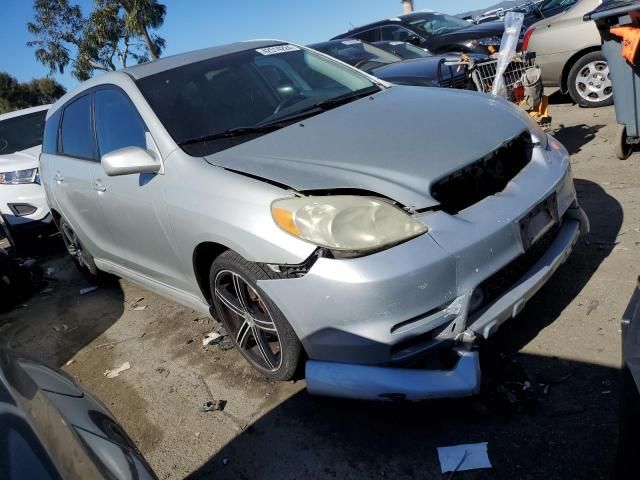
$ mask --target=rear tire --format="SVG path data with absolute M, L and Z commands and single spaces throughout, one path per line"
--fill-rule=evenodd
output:
M 568 92 L 574 102 L 579 105 L 586 108 L 594 108 L 611 105 L 613 104 L 613 96 L 608 64 L 600 51 L 595 52 L 590 52 L 579 58 L 569 71 L 567 82 Z
M 302 357 L 302 346 L 293 329 L 281 311 L 258 285 L 256 281 L 283 278 L 277 274 L 261 268 L 255 264 L 246 260 L 238 254 L 229 250 L 218 256 L 211 266 L 210 275 L 210 289 L 217 317 L 223 324 L 237 349 L 250 364 L 267 378 L 280 381 L 289 380 L 295 376 Z
M 100 271 L 95 264 L 94 258 L 91 254 L 82 244 L 70 225 L 64 218 L 60 218 L 57 223 L 66 248 L 76 267 L 86 281 L 93 285 L 97 285 L 103 280 L 104 276 Z

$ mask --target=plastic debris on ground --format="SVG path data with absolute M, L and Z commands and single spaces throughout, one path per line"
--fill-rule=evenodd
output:
M 80 289 L 80 295 L 85 295 L 98 289 L 98 287 L 96 286 L 92 286 L 88 287 Z
M 114 378 L 118 376 L 123 372 L 130 369 L 132 367 L 131 366 L 129 362 L 125 362 L 120 366 L 114 369 L 110 370 L 106 370 L 103 375 L 108 378 Z
M 214 400 L 212 401 L 208 401 L 199 407 L 199 410 L 202 412 L 223 411 L 226 406 L 227 402 L 226 400 Z
M 203 346 L 212 345 L 210 344 L 218 343 L 225 337 L 219 333 L 215 332 L 211 332 L 211 333 L 206 334 L 202 341 Z
M 468 444 L 437 448 L 442 473 L 453 473 L 470 470 L 492 468 L 488 455 L 487 446 L 487 442 L 473 444 Z

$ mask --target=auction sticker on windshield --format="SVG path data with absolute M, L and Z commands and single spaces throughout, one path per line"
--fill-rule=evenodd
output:
M 270 55 L 284 53 L 294 51 L 299 51 L 300 49 L 299 47 L 292 45 L 280 45 L 276 46 L 268 47 L 256 49 L 257 52 L 263 55 Z

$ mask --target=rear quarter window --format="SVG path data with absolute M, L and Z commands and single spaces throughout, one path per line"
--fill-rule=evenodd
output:
M 44 132 L 42 147 L 42 152 L 49 154 L 55 154 L 57 150 L 58 131 L 60 120 L 60 110 L 57 110 L 46 122 Z

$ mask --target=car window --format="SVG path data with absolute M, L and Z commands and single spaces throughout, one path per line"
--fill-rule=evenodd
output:
M 468 28 L 470 24 L 464 20 L 449 15 L 433 12 L 426 13 L 422 13 L 416 16 L 417 18 L 412 17 L 409 23 L 416 31 L 426 36 L 438 35 L 453 32 L 464 28 Z
M 381 40 L 392 41 L 407 41 L 410 37 L 414 36 L 415 38 L 416 34 L 405 28 L 397 25 L 388 25 L 380 28 Z
M 81 97 L 66 106 L 63 113 L 61 132 L 61 143 L 60 147 L 63 154 L 86 159 L 96 159 L 96 154 L 95 141 L 93 133 L 91 115 L 91 93 Z
M 46 114 L 46 110 L 41 111 L 12 118 L 0 121 L 0 155 L 12 153 L 30 148 L 41 144 L 43 135 Z
M 55 154 L 57 151 L 57 147 L 58 133 L 60 120 L 61 110 L 59 109 L 52 115 L 50 117 L 46 122 L 44 130 L 44 134 L 42 144 L 42 152 L 49 154 Z
M 209 154 L 256 138 L 259 134 L 243 135 L 205 140 L 198 139 L 222 133 L 232 129 L 257 127 L 313 109 L 314 105 L 341 97 L 358 98 L 355 94 L 366 90 L 379 91 L 379 87 L 367 77 L 352 69 L 310 50 L 291 45 L 277 45 L 248 50 L 185 65 L 136 80 L 140 90 L 173 139 L 188 153 L 199 156 Z
M 372 70 L 381 66 L 398 62 L 402 60 L 400 57 L 373 45 L 356 39 L 347 39 L 345 40 L 333 41 L 312 45 L 313 48 L 324 53 L 367 72 L 371 72 Z
M 146 149 L 146 128 L 136 108 L 127 96 L 122 92 L 112 89 L 95 91 L 95 125 L 99 154 L 103 155 L 121 148 L 133 146 Z
M 351 37 L 359 39 L 365 41 L 369 42 L 380 41 L 380 30 L 381 29 L 377 28 L 372 29 L 348 35 Z

